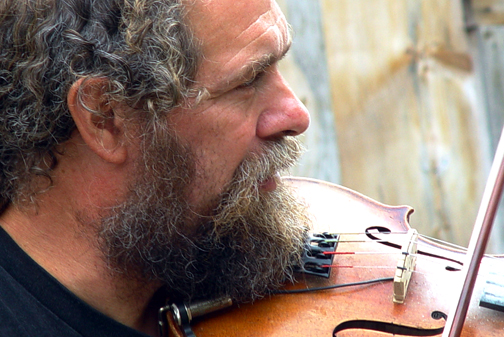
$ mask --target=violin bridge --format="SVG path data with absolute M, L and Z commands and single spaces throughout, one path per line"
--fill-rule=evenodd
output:
M 394 288 L 393 303 L 404 303 L 412 273 L 415 267 L 416 262 L 417 246 L 418 233 L 415 229 L 410 229 L 407 234 L 407 241 L 402 247 L 401 257 L 398 261 L 394 281 Z

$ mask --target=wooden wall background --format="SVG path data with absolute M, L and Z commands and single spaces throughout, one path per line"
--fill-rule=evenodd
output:
M 303 138 L 309 150 L 293 174 L 336 182 L 390 205 L 406 204 L 416 208 L 410 224 L 421 233 L 466 246 L 469 239 L 504 118 L 504 0 L 278 0 L 294 30 L 294 44 L 291 52 L 281 66 L 283 74 L 312 113 L 312 126 Z M 503 216 L 499 215 L 489 247 L 489 252 L 504 252 Z

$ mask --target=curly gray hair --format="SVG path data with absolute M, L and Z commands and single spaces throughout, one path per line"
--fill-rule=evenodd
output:
M 154 121 L 182 102 L 189 94 L 195 75 L 199 56 L 190 31 L 184 23 L 184 7 L 179 0 L 0 0 L 0 208 L 4 208 L 12 201 L 18 201 L 36 192 L 28 187 L 34 176 L 44 176 L 50 179 L 50 172 L 56 165 L 57 145 L 67 140 L 76 127 L 66 105 L 66 96 L 71 85 L 80 78 L 105 77 L 109 80 L 108 97 L 136 108 L 150 121 Z

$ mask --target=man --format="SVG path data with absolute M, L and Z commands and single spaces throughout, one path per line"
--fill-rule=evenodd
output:
M 304 240 L 307 221 L 302 208 L 278 179 L 278 173 L 294 163 L 301 149 L 294 137 L 307 129 L 310 117 L 278 72 L 277 63 L 288 51 L 291 41 L 285 19 L 274 0 L 161 0 L 0 0 L 0 163 L 1 167 L 0 264 L 0 336 L 135 336 L 156 335 L 156 312 L 168 299 L 199 299 L 227 295 L 239 301 L 252 301 L 291 276 Z

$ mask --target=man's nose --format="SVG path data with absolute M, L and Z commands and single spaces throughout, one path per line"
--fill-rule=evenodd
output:
M 274 70 L 272 74 L 271 83 L 262 95 L 264 100 L 263 111 L 259 117 L 257 129 L 257 137 L 265 139 L 276 138 L 289 135 L 294 136 L 301 134 L 308 128 L 310 121 L 310 117 L 307 109 L 294 93 L 289 86 L 278 70 Z

